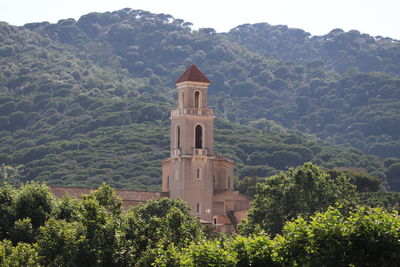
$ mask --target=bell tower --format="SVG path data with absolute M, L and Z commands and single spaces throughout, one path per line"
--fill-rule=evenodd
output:
M 214 184 L 213 177 L 213 169 L 212 162 L 214 154 L 213 138 L 214 128 L 214 114 L 213 110 L 208 108 L 208 87 L 210 82 L 207 78 L 195 65 L 190 65 L 176 82 L 178 94 L 178 100 L 177 109 L 171 110 L 171 147 L 170 158 L 163 162 L 163 192 L 169 192 L 171 198 L 180 198 L 186 201 L 194 213 L 203 221 L 212 221 L 212 208 Z
M 176 82 L 178 93 L 178 108 L 171 111 L 171 156 L 188 155 L 213 156 L 213 123 L 214 115 L 213 110 L 208 109 L 208 88 L 210 81 L 200 71 L 195 65 L 191 65 Z
M 190 65 L 176 82 L 178 99 L 177 108 L 171 111 L 170 148 L 170 157 L 162 161 L 162 193 L 172 198 L 180 198 L 186 202 L 196 216 L 204 223 L 212 223 L 218 231 L 229 232 L 236 232 L 236 224 L 246 217 L 250 206 L 250 199 L 234 190 L 233 182 L 235 162 L 214 153 L 214 111 L 208 108 L 208 87 L 211 83 L 207 78 L 195 65 Z

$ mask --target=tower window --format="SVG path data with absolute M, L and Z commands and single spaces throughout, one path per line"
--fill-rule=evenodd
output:
M 180 130 L 180 126 L 178 125 L 176 129 L 177 131 L 177 141 L 176 139 L 177 145 L 178 150 L 181 146 L 180 143 L 180 134 L 181 136 Z
M 200 108 L 201 106 L 201 104 L 200 91 L 196 91 L 194 97 L 194 107 L 196 108 Z
M 213 188 L 216 188 L 216 177 L 214 173 L 213 178 Z
M 203 130 L 201 125 L 197 125 L 195 129 L 195 148 L 198 149 L 202 149 L 203 147 L 202 141 L 203 137 L 202 130 Z
M 232 178 L 228 177 L 228 189 L 232 188 L 231 187 L 231 179 Z
M 197 203 L 196 206 L 196 213 L 199 214 L 200 214 L 200 203 Z
M 196 177 L 197 179 L 201 179 L 201 173 L 200 168 L 197 168 L 196 173 Z
M 167 176 L 167 187 L 169 190 L 170 186 L 170 176 Z

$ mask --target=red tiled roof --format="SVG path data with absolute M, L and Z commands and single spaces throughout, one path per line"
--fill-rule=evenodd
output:
M 168 196 L 165 193 L 161 192 L 142 191 L 124 190 L 116 190 L 116 196 L 122 199 L 124 208 L 125 207 L 133 206 L 139 203 L 148 201 L 156 198 Z M 83 188 L 61 187 L 51 186 L 50 189 L 53 195 L 58 198 L 61 198 L 67 195 L 73 196 L 81 199 L 83 194 L 87 194 L 96 189 L 90 188 Z
M 176 84 L 187 81 L 198 82 L 208 83 L 210 84 L 211 83 L 205 75 L 193 64 L 191 65 L 190 65 L 182 75 L 177 79 Z
M 215 154 L 215 160 L 220 161 L 224 161 L 234 165 L 236 165 L 233 161 L 226 158 L 218 154 Z
M 61 198 L 67 195 L 72 196 L 79 198 L 81 198 L 83 194 L 87 194 L 96 189 L 88 188 L 78 188 L 66 187 L 62 187 L 50 186 L 50 189 L 54 197 L 55 196 L 57 198 Z

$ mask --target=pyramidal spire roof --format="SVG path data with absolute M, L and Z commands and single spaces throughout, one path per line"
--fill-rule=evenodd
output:
M 191 65 L 190 65 L 182 75 L 177 79 L 176 84 L 183 82 L 189 81 L 196 82 L 211 83 L 205 75 L 193 64 Z

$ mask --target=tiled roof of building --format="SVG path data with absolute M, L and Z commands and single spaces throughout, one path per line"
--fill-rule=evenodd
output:
M 226 158 L 218 154 L 216 154 L 214 155 L 215 159 L 215 160 L 220 161 L 224 161 L 234 165 L 236 165 L 233 161 Z
M 191 65 L 190 65 L 182 75 L 177 79 L 176 84 L 183 82 L 189 81 L 196 82 L 211 83 L 205 75 L 193 64 Z
M 166 193 L 160 192 L 143 191 L 123 190 L 116 190 L 116 196 L 122 199 L 124 207 L 128 207 L 157 198 L 162 197 L 167 197 Z M 50 189 L 53 195 L 58 198 L 61 198 L 67 195 L 73 196 L 81 199 L 84 194 L 88 194 L 95 189 L 91 188 L 83 188 L 61 187 L 51 186 Z

